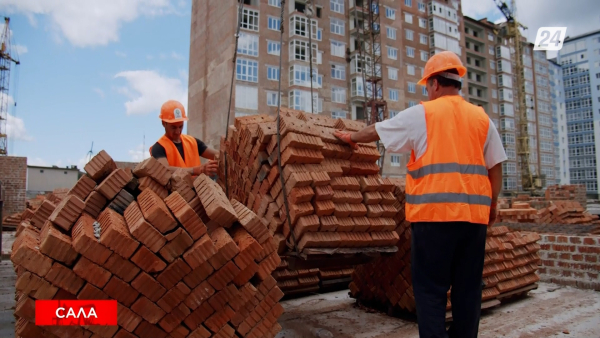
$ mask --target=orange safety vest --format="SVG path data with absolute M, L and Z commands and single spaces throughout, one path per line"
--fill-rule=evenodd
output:
M 169 165 L 174 167 L 187 168 L 195 167 L 201 165 L 200 157 L 198 153 L 198 145 L 195 138 L 184 134 L 181 134 L 181 141 L 183 145 L 185 160 L 181 156 L 174 143 L 164 134 L 157 142 L 164 147 Z M 150 151 L 151 153 L 151 146 Z
M 424 106 L 427 132 L 427 150 L 418 160 L 412 150 L 410 161 L 407 166 L 406 187 L 406 219 L 411 222 L 444 222 L 461 221 L 488 225 L 492 192 L 484 157 L 484 148 L 488 132 L 489 118 L 482 108 L 469 103 L 458 96 L 444 96 L 433 101 L 421 102 Z

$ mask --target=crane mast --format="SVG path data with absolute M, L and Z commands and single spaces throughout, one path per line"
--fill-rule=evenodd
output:
M 9 26 L 10 18 L 4 17 L 5 25 L 1 36 L 0 59 L 0 156 L 6 156 L 8 153 L 8 134 L 7 127 L 9 98 L 9 88 L 11 65 L 14 63 L 19 66 L 20 62 L 11 56 L 11 46 L 10 41 L 11 39 Z

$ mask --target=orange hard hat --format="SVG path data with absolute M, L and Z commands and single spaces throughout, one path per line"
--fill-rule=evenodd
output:
M 425 66 L 423 78 L 417 83 L 420 85 L 425 85 L 428 78 L 437 73 L 440 73 L 452 69 L 456 69 L 458 72 L 458 77 L 454 74 L 448 73 L 444 73 L 443 76 L 454 80 L 460 81 L 460 78 L 464 76 L 467 72 L 467 69 L 463 65 L 460 59 L 454 52 L 448 51 L 442 51 L 444 52 L 437 53 L 428 60 Z
M 173 100 L 169 100 L 162 105 L 161 110 L 159 117 L 161 120 L 167 123 L 173 123 L 187 121 L 187 117 L 186 115 L 184 106 L 180 102 Z

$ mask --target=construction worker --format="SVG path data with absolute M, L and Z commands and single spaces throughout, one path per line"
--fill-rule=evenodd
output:
M 335 131 L 335 135 L 356 149 L 357 144 L 381 140 L 388 152 L 411 152 L 410 160 L 407 165 L 406 188 L 406 219 L 411 222 L 411 270 L 420 337 L 453 337 L 470 338 L 477 337 L 480 317 L 482 290 L 482 277 L 487 227 L 495 223 L 497 198 L 502 186 L 502 164 L 507 158 L 496 128 L 483 109 L 465 101 L 459 94 L 462 87 L 461 78 L 468 72 L 457 55 L 447 50 L 431 57 L 426 64 L 423 77 L 417 84 L 426 86 L 429 100 L 400 112 L 395 117 L 369 126 L 358 132 Z M 450 287 L 453 322 L 447 331 L 445 324 L 447 294 Z
M 206 146 L 205 143 L 198 139 L 188 135 L 182 134 L 184 123 L 187 119 L 185 109 L 181 103 L 173 100 L 169 100 L 162 105 L 159 117 L 165 130 L 165 134 L 150 148 L 150 154 L 160 162 L 173 169 L 186 168 L 191 175 L 196 176 L 203 173 L 209 176 L 215 175 L 219 164 L 214 160 L 218 152 Z M 210 160 L 202 166 L 200 156 Z

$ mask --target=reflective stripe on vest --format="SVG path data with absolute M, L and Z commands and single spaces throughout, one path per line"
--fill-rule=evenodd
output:
M 472 174 L 488 176 L 488 171 L 486 167 L 481 165 L 463 165 L 456 163 L 438 163 L 436 164 L 427 165 L 418 169 L 411 171 L 407 171 L 408 175 L 409 175 L 414 179 L 422 178 L 426 175 L 442 173 L 449 173 Z
M 188 135 L 181 134 L 181 142 L 182 142 L 185 160 L 181 156 L 174 143 L 164 135 L 157 142 L 164 147 L 167 156 L 167 160 L 170 166 L 185 168 L 189 168 L 199 166 L 201 165 L 200 157 L 198 153 L 198 147 L 196 139 Z
M 427 150 L 417 159 L 414 150 L 407 166 L 406 187 L 406 219 L 411 222 L 454 222 L 459 221 L 484 224 L 488 224 L 492 192 L 484 157 L 484 149 L 490 123 L 489 118 L 483 109 L 467 102 L 461 96 L 445 96 L 435 100 L 422 103 L 425 110 L 425 117 L 427 132 Z

